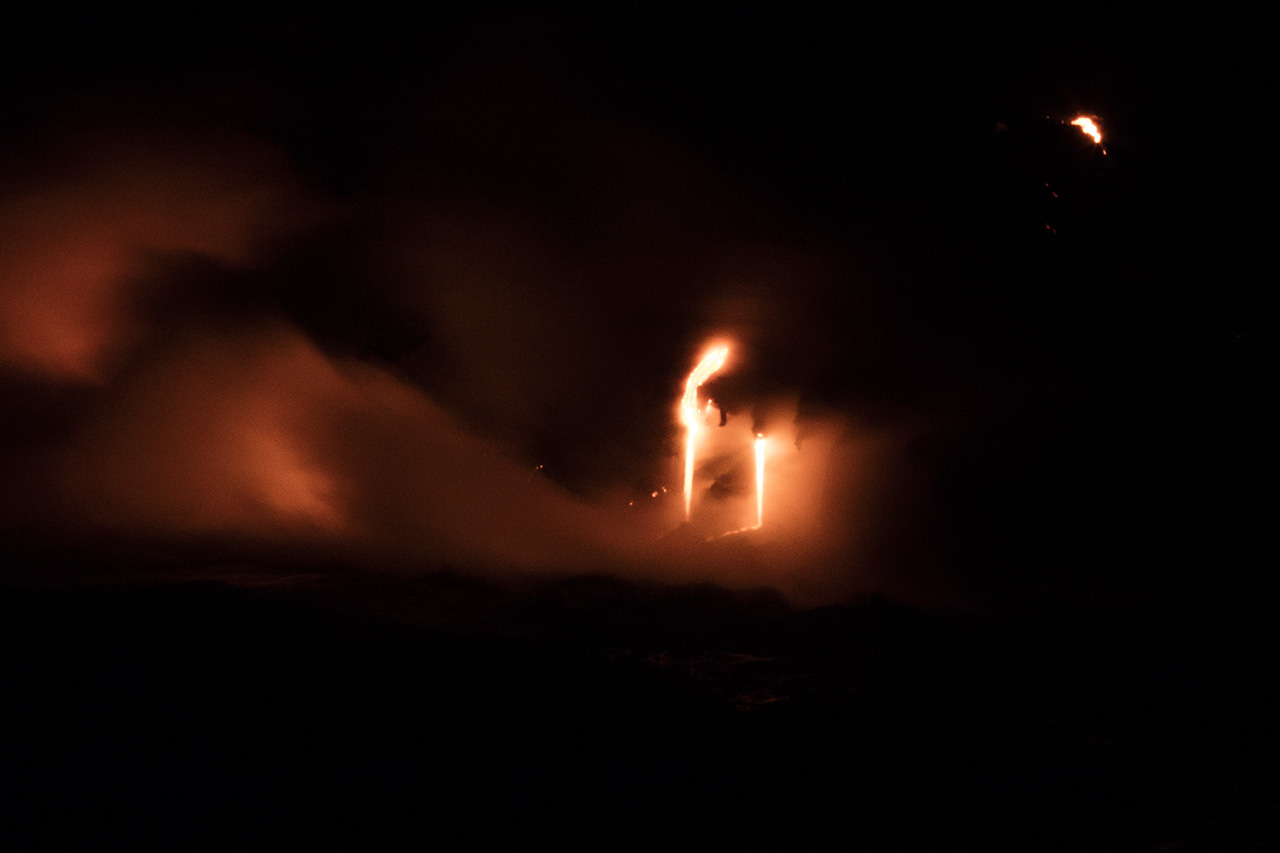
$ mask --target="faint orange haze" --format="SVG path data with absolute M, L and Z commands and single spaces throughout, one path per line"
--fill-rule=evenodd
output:
M 80 389 L 68 419 L 6 458 L 13 474 L 0 490 L 8 525 L 64 537 L 90 529 L 161 542 L 224 537 L 275 553 L 311 548 L 358 567 L 421 573 L 446 566 L 501 577 L 599 572 L 652 580 L 775 587 L 802 604 L 837 600 L 867 581 L 856 568 L 897 436 L 856 429 L 839 415 L 800 417 L 797 392 L 760 394 L 754 413 L 725 409 L 698 399 L 698 388 L 728 364 L 729 334 L 686 376 L 674 419 L 665 397 L 644 411 L 671 432 L 671 446 L 624 443 L 615 409 L 586 410 L 607 443 L 592 451 L 607 459 L 644 456 L 643 465 L 666 478 L 647 505 L 635 508 L 608 487 L 586 495 L 549 476 L 526 438 L 551 429 L 574 396 L 619 394 L 605 365 L 626 365 L 633 354 L 612 333 L 595 289 L 564 279 L 562 259 L 524 216 L 485 207 L 422 203 L 359 252 L 378 256 L 364 269 L 401 268 L 407 282 L 359 281 L 358 299 L 392 301 L 437 345 L 435 387 L 399 367 L 338 348 L 269 299 L 228 319 L 202 315 L 203 303 L 179 293 L 180 322 L 141 309 L 152 288 L 179 288 L 182 280 L 164 276 L 166 257 L 212 258 L 212 274 L 272 282 L 272 243 L 354 214 L 313 198 L 269 148 L 238 136 L 142 135 L 125 144 L 95 139 L 73 160 L 86 163 L 0 197 L 0 371 L 42 388 Z M 784 315 L 765 300 L 725 300 L 723 291 L 706 314 L 729 319 L 734 359 L 747 359 L 765 336 L 804 329 L 805 314 Z M 769 264 L 744 260 L 725 281 L 750 273 L 752 294 L 816 268 L 782 253 Z M 672 536 L 682 514 L 674 496 L 681 492 L 690 541 Z M 707 536 L 741 528 L 752 535 L 706 542 Z
M 135 280 L 154 256 L 185 252 L 209 255 L 235 267 L 250 263 L 264 240 L 285 232 L 311 216 L 284 161 L 266 147 L 246 137 L 221 132 L 200 137 L 136 131 L 127 140 L 96 139 L 73 151 L 75 166 L 55 180 L 29 184 L 0 203 L 0 367 L 59 380 L 99 382 L 105 378 L 121 356 L 144 332 L 134 315 Z
M 146 537 L 232 536 L 238 541 L 325 547 L 330 555 L 363 566 L 413 573 L 449 566 L 496 577 L 603 572 L 639 579 L 717 583 L 736 588 L 771 586 L 806 605 L 839 599 L 863 581 L 848 569 L 859 551 L 892 438 L 854 432 L 839 421 L 797 421 L 793 401 L 776 401 L 770 410 L 774 441 L 757 441 L 747 414 L 729 415 L 725 427 L 709 427 L 700 451 L 699 529 L 721 532 L 767 513 L 768 524 L 735 540 L 669 540 L 675 506 L 657 501 L 648 512 L 578 496 L 531 471 L 502 445 L 472 434 L 425 394 L 382 368 L 325 355 L 297 329 L 266 323 L 232 337 L 213 333 L 192 336 L 118 383 L 109 400 L 39 461 L 29 500 L 57 507 L 60 528 L 88 527 Z M 766 464 L 771 478 L 763 503 L 756 484 Z M 728 492 L 706 483 L 740 483 Z

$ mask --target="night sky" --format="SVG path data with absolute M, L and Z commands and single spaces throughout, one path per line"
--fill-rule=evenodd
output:
M 891 816 L 954 840 L 985 815 L 1037 849 L 1246 849 L 1276 837 L 1275 737 L 1259 734 L 1275 707 L 1267 453 L 1278 364 L 1265 258 L 1271 181 L 1261 120 L 1268 52 L 1250 21 L 1156 20 L 1062 7 L 1013 17 L 952 13 L 702 11 L 645 5 L 588 13 L 420 9 L 409 15 L 172 10 L 155 17 L 45 10 L 0 34 L 0 575 L 7 625 L 4 690 L 23 721 L 9 728 L 4 792 L 29 791 L 22 813 L 104 821 L 128 841 L 285 839 L 341 800 L 350 839 L 370 822 L 404 829 L 422 801 L 465 815 L 539 813 L 535 833 L 561 833 L 559 794 L 605 816 L 578 840 L 625 836 L 641 814 L 706 813 L 754 838 L 740 807 L 767 801 L 876 850 L 901 842 Z M 732 344 L 730 365 L 701 389 L 718 406 L 691 523 L 682 524 L 679 398 L 688 372 L 713 339 Z M 772 471 L 763 529 L 727 538 L 755 499 L 742 435 L 769 434 Z M 563 750 L 518 732 L 498 707 L 528 701 L 527 716 Z M 905 770 L 847 778 L 818 761 L 829 743 L 849 765 Z M 874 828 L 845 814 L 842 784 L 877 806 Z M 24 846 L 56 819 L 5 820 Z M 1069 124 L 1094 116 L 1102 144 Z M 304 718 L 288 738 L 276 727 L 279 714 Z M 526 837 L 499 820 L 492 842 Z M 448 697 L 413 682 L 428 671 Z

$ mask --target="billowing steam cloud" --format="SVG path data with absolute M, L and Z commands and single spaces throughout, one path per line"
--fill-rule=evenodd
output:
M 152 259 L 160 254 L 199 253 L 236 266 L 249 263 L 265 237 L 277 236 L 295 222 L 302 210 L 281 158 L 251 139 L 227 133 L 206 137 L 137 131 L 125 137 L 87 141 L 71 147 L 61 175 L 31 179 L 0 203 L 0 364 L 14 371 L 65 380 L 102 381 L 146 331 L 138 327 L 136 282 Z
M 62 537 L 88 531 L 152 540 L 217 539 L 328 552 L 356 564 L 426 571 L 447 565 L 489 572 L 616 572 L 639 577 L 775 586 L 803 602 L 837 599 L 867 582 L 853 567 L 877 521 L 872 496 L 901 437 L 892 429 L 855 431 L 841 414 L 801 412 L 803 385 L 821 369 L 822 315 L 803 302 L 831 273 L 824 259 L 747 239 L 730 205 L 708 203 L 707 184 L 688 181 L 689 163 L 635 130 L 617 130 L 589 148 L 574 178 L 584 192 L 534 208 L 518 197 L 438 184 L 332 203 L 290 169 L 287 158 L 242 134 L 156 132 L 100 135 L 67 146 L 68 160 L 0 200 L 0 364 L 12 413 L 2 458 L 9 474 L 2 498 L 10 534 Z M 690 354 L 714 334 L 733 339 L 736 365 L 706 387 L 725 414 L 724 426 L 708 428 L 697 477 L 704 490 L 685 536 L 677 401 Z M 755 524 L 753 437 L 768 428 L 766 527 L 733 541 L 707 543 L 705 533 Z

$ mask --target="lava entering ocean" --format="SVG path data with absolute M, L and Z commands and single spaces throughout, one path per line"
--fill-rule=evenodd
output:
M 726 345 L 711 348 L 688 376 L 680 407 L 681 420 L 686 429 L 686 443 L 684 465 L 684 483 L 685 521 L 690 522 L 692 515 L 693 478 L 697 449 L 697 438 L 702 420 L 708 416 L 713 408 L 709 400 L 704 410 L 699 410 L 696 390 L 725 364 L 729 350 Z M 755 466 L 755 524 L 728 531 L 734 533 L 759 529 L 763 521 L 764 489 L 764 472 L 766 441 L 764 434 L 756 433 L 753 441 Z
M 688 377 L 681 403 L 682 422 L 686 429 L 684 485 L 685 517 L 687 522 L 691 519 L 693 479 L 697 435 L 699 431 L 700 414 L 697 403 L 697 390 L 703 383 L 724 366 L 729 350 L 727 346 L 719 346 L 711 349 L 700 361 Z

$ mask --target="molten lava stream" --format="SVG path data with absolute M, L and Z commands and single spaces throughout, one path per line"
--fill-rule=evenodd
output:
M 1084 133 L 1092 138 L 1096 144 L 1100 144 L 1102 140 L 1101 133 L 1094 120 L 1086 116 L 1082 116 L 1072 120 L 1071 125 L 1080 127 Z
M 682 421 L 686 429 L 684 493 L 686 522 L 691 519 L 693 476 L 695 464 L 696 438 L 699 428 L 699 415 L 697 400 L 697 389 L 709 378 L 723 367 L 729 351 L 728 347 L 720 346 L 712 349 L 705 355 L 690 374 L 686 382 L 685 392 L 681 402 Z

